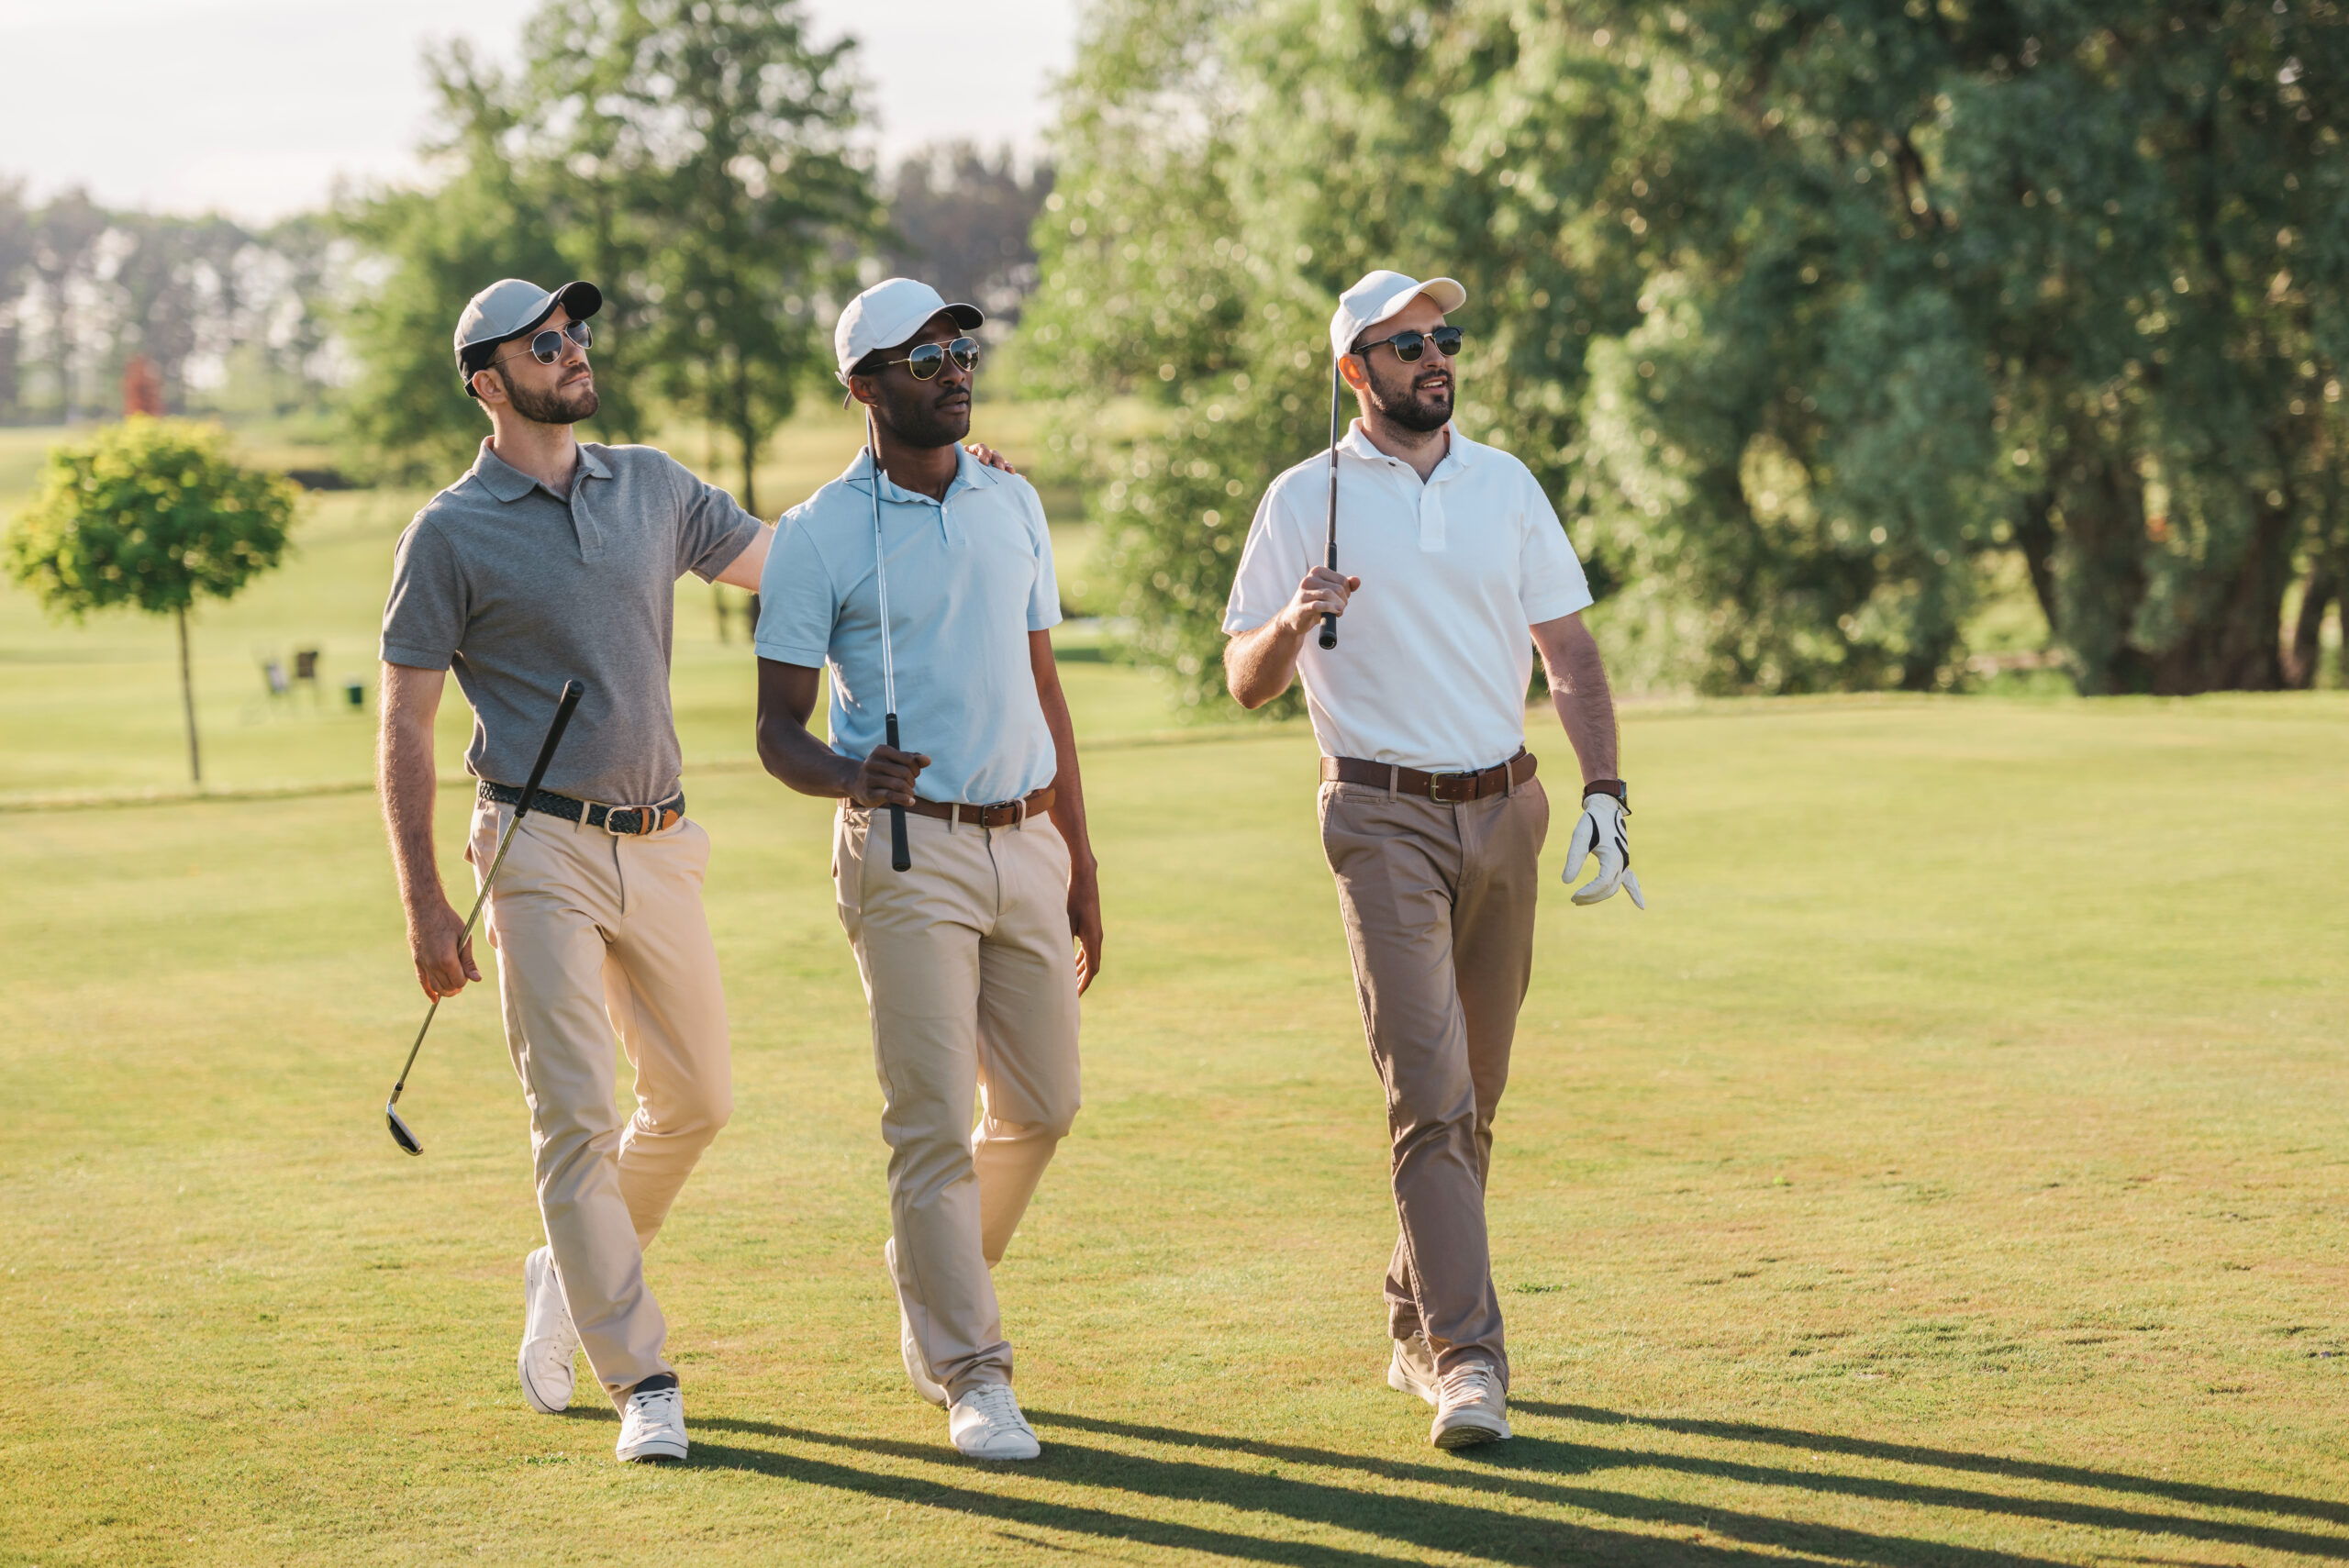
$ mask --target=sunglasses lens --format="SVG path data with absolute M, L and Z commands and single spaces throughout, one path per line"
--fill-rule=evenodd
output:
M 564 339 L 559 330 L 548 329 L 536 334 L 529 346 L 533 358 L 542 364 L 552 364 L 562 356 Z
M 1456 357 L 1460 351 L 1464 339 L 1464 331 L 1460 328 L 1447 326 L 1436 329 L 1428 335 L 1430 339 L 1440 351 L 1447 357 Z
M 981 345 L 974 339 L 968 337 L 961 337 L 956 339 L 946 347 L 958 367 L 966 372 L 974 369 L 981 354 Z
M 590 324 L 584 320 L 570 322 L 563 330 L 573 341 L 584 349 L 593 347 L 593 331 Z
M 918 380 L 930 380 L 939 374 L 946 361 L 946 350 L 937 343 L 924 343 L 911 350 L 906 361 L 910 373 Z
M 1397 359 L 1406 363 L 1416 362 L 1421 356 L 1425 339 L 1422 334 L 1415 330 L 1408 330 L 1396 334 L 1390 340 Z

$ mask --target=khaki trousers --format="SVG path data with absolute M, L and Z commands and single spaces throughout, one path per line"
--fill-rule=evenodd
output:
M 1505 1087 L 1514 1029 L 1530 978 L 1541 853 L 1548 827 L 1549 806 L 1539 782 L 1531 781 L 1508 795 L 1468 803 L 1441 804 L 1366 785 L 1324 783 L 1318 801 L 1325 853 L 1335 877 L 1371 1057 L 1385 1086 L 1391 1140 L 1391 1173 L 1399 1232 L 1385 1285 L 1391 1336 L 1400 1341 L 1424 1330 L 1441 1372 L 1475 1359 L 1491 1362 L 1506 1385 L 1508 1371 L 1499 1305 L 1491 1281 L 1484 1203 L 1496 1109 Z
M 666 1323 L 645 1282 L 641 1257 L 701 1153 L 731 1115 L 729 1030 L 717 959 L 699 896 L 710 846 L 707 832 L 690 819 L 655 835 L 625 839 L 540 814 L 523 819 L 491 895 L 485 924 L 496 958 L 507 1044 L 529 1108 L 536 1185 L 546 1234 L 567 1304 L 596 1375 L 617 1404 L 642 1379 L 674 1370 L 662 1355 Z M 512 807 L 477 805 L 467 855 L 480 876 L 491 863 Z M 638 1106 L 624 1123 L 614 1103 L 615 1037 L 634 1072 Z
M 1067 907 L 1070 854 L 1049 817 L 994 830 L 907 814 L 911 870 L 892 871 L 885 814 L 844 806 L 837 817 L 834 868 L 840 916 L 865 984 L 880 1084 L 897 1284 L 928 1371 L 955 1399 L 980 1384 L 1009 1384 L 1013 1366 L 989 1270 L 1003 1255 L 1041 1175 L 1080 1106 L 1077 986 Z

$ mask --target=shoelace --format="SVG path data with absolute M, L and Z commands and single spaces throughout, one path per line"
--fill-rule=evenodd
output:
M 629 1403 L 630 1412 L 645 1422 L 662 1421 L 673 1417 L 681 1417 L 681 1389 L 664 1388 L 630 1396 Z
M 1010 1387 L 1005 1385 L 985 1385 L 973 1391 L 966 1398 L 991 1425 L 1012 1426 L 1026 1426 L 1024 1418 L 1019 1410 Z
M 1442 1377 L 1440 1387 L 1442 1403 L 1446 1408 L 1461 1404 L 1483 1401 L 1496 1392 L 1496 1379 L 1491 1369 L 1481 1364 L 1470 1363 L 1454 1369 Z

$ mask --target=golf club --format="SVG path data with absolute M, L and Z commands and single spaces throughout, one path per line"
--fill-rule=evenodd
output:
M 890 624 L 885 572 L 885 543 L 883 536 L 879 489 L 883 475 L 877 455 L 877 438 L 870 408 L 866 414 L 874 528 L 876 554 L 876 582 L 885 690 L 885 725 L 886 744 L 893 750 L 901 750 L 895 693 Z M 911 868 L 905 807 L 894 803 L 887 807 L 890 822 L 893 871 L 903 873 Z
M 1337 506 L 1340 391 L 1339 361 L 1341 356 L 1333 355 L 1330 400 L 1330 435 L 1325 565 L 1333 572 L 1337 569 Z M 1337 618 L 1335 612 L 1325 612 L 1318 645 L 1324 651 L 1334 650 L 1338 641 Z
M 553 718 L 511 819 L 501 837 L 496 853 L 481 884 L 476 899 L 456 943 L 461 955 L 473 932 L 516 831 L 529 808 L 584 689 L 575 679 L 565 684 Z M 384 1109 L 390 1132 L 398 1146 L 412 1156 L 422 1154 L 421 1143 L 395 1108 L 441 998 L 435 996 Z

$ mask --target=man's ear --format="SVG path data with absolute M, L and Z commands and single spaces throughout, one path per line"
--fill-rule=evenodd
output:
M 1339 373 L 1346 387 L 1360 395 L 1367 388 L 1366 366 L 1361 355 L 1349 353 L 1340 357 L 1338 363 Z
M 869 377 L 852 373 L 847 378 L 846 388 L 850 398 L 869 407 L 877 406 L 877 397 Z
M 480 370 L 474 372 L 469 381 L 477 400 L 485 405 L 507 402 L 507 394 L 501 374 L 495 366 L 484 366 Z

